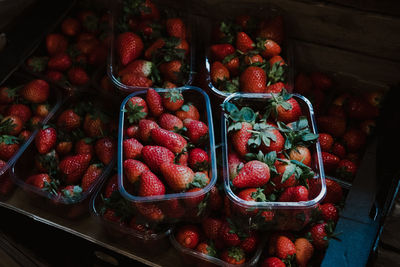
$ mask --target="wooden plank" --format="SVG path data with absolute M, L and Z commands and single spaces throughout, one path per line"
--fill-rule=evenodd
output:
M 372 0 L 327 0 L 327 2 L 329 2 L 355 8 L 366 11 L 382 13 L 383 14 L 396 15 L 400 15 L 400 1 L 394 0 L 378 0 L 380 1 Z

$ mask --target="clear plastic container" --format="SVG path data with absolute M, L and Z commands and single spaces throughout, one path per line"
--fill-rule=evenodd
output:
M 14 182 L 25 191 L 26 191 L 31 198 L 32 204 L 45 209 L 61 217 L 71 219 L 75 219 L 89 214 L 88 210 L 90 198 L 91 195 L 101 183 L 108 175 L 116 163 L 116 156 L 114 156 L 110 163 L 106 165 L 98 178 L 90 186 L 86 191 L 82 192 L 80 196 L 72 199 L 65 198 L 40 189 L 25 182 L 28 177 L 35 174 L 31 172 L 35 169 L 34 155 L 38 153 L 36 149 L 35 143 L 31 143 L 26 150 L 14 164 L 11 169 L 11 177 Z M 55 125 L 55 121 L 59 114 L 75 103 L 76 99 L 70 98 L 68 102 L 63 104 L 63 105 L 49 121 L 49 123 Z M 105 106 L 97 102 L 93 102 L 95 108 L 99 109 L 108 110 Z M 85 98 L 79 101 L 89 101 L 90 98 Z M 31 138 L 34 139 L 36 134 Z
M 102 195 L 109 179 L 103 182 L 101 187 L 95 192 L 91 198 L 90 205 L 90 210 L 92 215 L 104 229 L 109 238 L 117 242 L 127 244 L 127 246 L 132 246 L 141 250 L 152 254 L 156 253 L 160 253 L 168 249 L 170 245 L 167 236 L 172 232 L 172 227 L 168 225 L 163 226 L 159 232 L 152 233 L 142 232 L 121 224 L 103 218 L 100 211 L 103 203 Z
M 193 18 L 186 12 L 188 11 L 186 7 L 178 4 L 173 1 L 151 1 L 159 7 L 159 10 L 169 10 L 178 13 L 178 16 L 182 18 L 187 28 L 187 40 L 190 46 L 189 50 L 189 54 L 186 56 L 187 60 L 186 61 L 189 66 L 189 72 L 186 83 L 183 85 L 191 85 L 194 79 L 194 74 L 196 73 L 195 66 L 195 60 L 196 40 L 195 27 L 195 22 Z M 130 86 L 123 84 L 118 77 L 116 73 L 118 70 L 118 59 L 114 47 L 115 42 L 114 41 L 118 31 L 116 28 L 116 18 L 120 17 L 122 7 L 121 5 L 122 1 L 118 1 L 113 7 L 113 14 L 111 22 L 112 33 L 111 38 L 110 48 L 108 56 L 108 67 L 107 71 L 111 81 L 116 85 L 118 89 L 126 94 L 147 89 L 149 87 L 144 87 Z M 141 60 L 141 57 L 137 58 Z M 182 86 L 181 84 L 176 86 Z M 143 48 L 146 49 L 147 47 Z
M 279 8 L 269 3 L 236 3 L 234 4 L 226 2 L 216 4 L 212 8 L 213 11 L 210 17 L 207 21 L 203 21 L 202 24 L 207 30 L 204 40 L 205 52 L 204 65 L 205 63 L 205 74 L 204 76 L 209 92 L 216 96 L 220 104 L 227 97 L 233 93 L 220 91 L 213 84 L 210 77 L 211 67 L 213 61 L 211 60 L 210 47 L 214 44 L 212 38 L 212 28 L 219 24 L 223 21 L 231 19 L 239 15 L 248 15 L 261 21 L 278 16 L 283 16 L 284 20 L 284 33 L 285 35 L 283 43 L 281 46 L 282 50 L 281 55 L 282 57 L 288 65 L 286 82 L 287 86 L 286 90 L 290 92 L 293 90 L 294 73 L 293 64 L 293 48 L 287 37 L 288 31 L 288 22 L 283 11 Z
M 208 125 L 209 133 L 209 140 L 206 146 L 206 150 L 209 154 L 210 164 L 209 176 L 210 180 L 209 184 L 201 190 L 193 192 L 189 192 L 175 193 L 156 196 L 142 197 L 133 195 L 128 192 L 129 184 L 124 180 L 123 157 L 123 148 L 124 132 L 125 114 L 124 110 L 126 104 L 131 97 L 138 96 L 144 97 L 147 91 L 138 91 L 127 96 L 121 104 L 119 123 L 118 146 L 118 176 L 119 190 L 122 196 L 133 203 L 141 205 L 153 205 L 157 207 L 166 215 L 163 222 L 174 222 L 183 220 L 188 221 L 197 221 L 207 213 L 207 208 L 199 215 L 197 206 L 190 208 L 181 203 L 186 199 L 194 198 L 203 196 L 205 197 L 217 181 L 217 174 L 216 159 L 214 135 L 212 115 L 209 97 L 204 91 L 199 88 L 190 86 L 186 86 L 178 88 L 182 93 L 186 103 L 189 102 L 193 103 L 198 109 L 200 113 L 201 120 Z M 184 208 L 184 213 L 176 219 L 173 212 L 169 211 L 170 205 L 176 205 Z M 159 93 L 168 92 L 170 89 L 154 89 Z
M 51 117 L 52 117 L 62 104 L 62 95 L 61 91 L 58 87 L 53 85 L 54 84 L 49 83 L 50 87 L 50 93 L 47 102 L 51 105 L 51 109 L 49 113 L 46 117 L 41 120 L 40 124 L 46 124 Z M 25 150 L 33 140 L 35 135 L 38 131 L 36 127 L 31 129 L 31 134 L 26 141 L 21 144 L 19 150 L 8 160 L 6 165 L 0 169 L 0 175 L 4 174 L 18 159 Z M 26 84 L 31 81 L 36 79 L 34 77 L 16 72 L 9 77 L 0 87 L 7 86 L 12 88 L 18 86 Z
M 314 155 L 312 168 L 315 173 L 314 179 L 320 180 L 319 194 L 312 199 L 301 202 L 254 202 L 246 201 L 240 198 L 232 191 L 228 165 L 228 150 L 227 117 L 223 113 L 222 120 L 222 139 L 224 147 L 223 151 L 224 173 L 224 188 L 226 193 L 232 204 L 233 210 L 237 207 L 239 209 L 266 211 L 271 211 L 275 214 L 273 218 L 270 222 L 260 223 L 259 217 L 253 216 L 245 216 L 237 213 L 236 220 L 240 221 L 242 225 L 246 225 L 249 227 L 254 227 L 267 230 L 271 229 L 284 230 L 300 230 L 310 221 L 313 208 L 322 201 L 326 193 L 326 187 L 324 170 L 321 155 L 321 151 L 319 141 L 309 147 L 311 154 Z M 226 98 L 224 103 L 233 103 L 239 108 L 243 106 L 250 106 L 255 110 L 260 110 L 265 107 L 265 103 L 267 99 L 271 98 L 271 94 L 245 94 L 235 93 Z M 307 117 L 310 129 L 314 134 L 318 134 L 312 106 L 308 99 L 295 93 L 293 97 L 299 104 L 302 110 L 303 116 Z
M 188 248 L 184 247 L 178 243 L 175 237 L 175 232 L 174 230 L 170 236 L 169 235 L 170 242 L 175 249 L 179 252 L 183 267 L 184 266 L 193 266 L 198 267 L 215 266 L 232 267 L 237 266 L 242 267 L 247 266 L 251 267 L 253 266 L 257 266 L 260 257 L 263 251 L 265 240 L 260 240 L 260 242 L 257 249 L 254 253 L 252 257 L 243 264 L 237 265 L 230 264 L 218 258 L 210 256 Z

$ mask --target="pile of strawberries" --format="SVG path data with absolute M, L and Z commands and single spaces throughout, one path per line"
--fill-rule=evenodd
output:
M 221 91 L 232 93 L 239 91 L 250 93 L 279 93 L 286 86 L 287 66 L 284 59 L 281 56 L 281 47 L 284 37 L 284 27 L 282 15 L 269 19 L 260 21 L 249 15 L 241 15 L 230 21 L 224 21 L 220 23 L 213 33 L 213 44 L 210 48 L 211 65 L 210 72 L 211 81 L 214 87 Z
M 108 31 L 110 20 L 110 15 L 106 13 L 99 14 L 92 10 L 80 10 L 73 16 L 68 17 L 63 20 L 59 28 L 59 32 L 55 32 L 47 35 L 45 42 L 45 50 L 42 55 L 29 57 L 26 63 L 26 67 L 31 71 L 39 74 L 51 81 L 56 82 L 65 86 L 87 86 L 90 81 L 90 73 L 100 65 L 106 64 L 110 36 Z
M 161 13 L 157 6 L 149 0 L 124 0 L 122 3 L 122 9 L 116 26 L 119 32 L 116 36 L 114 45 L 118 62 L 117 71 L 113 74 L 122 83 L 128 86 L 141 87 L 159 87 L 168 88 L 177 87 L 183 85 L 188 81 L 189 73 L 189 65 L 188 67 L 190 45 L 188 42 L 189 33 L 185 21 L 171 10 L 163 9 Z
M 199 215 L 207 204 L 206 192 L 202 189 L 210 183 L 209 173 L 210 169 L 210 162 L 209 153 L 205 151 L 207 147 L 209 130 L 207 124 L 200 120 L 200 113 L 194 104 L 186 102 L 180 90 L 174 89 L 161 94 L 149 88 L 144 98 L 137 96 L 131 97 L 125 105 L 125 124 L 123 146 L 123 170 L 126 186 L 132 195 L 144 198 L 154 198 L 155 202 L 135 202 L 135 206 L 142 215 L 152 221 L 161 221 L 166 218 L 177 219 L 183 216 L 190 217 L 195 217 Z M 179 200 L 175 198 L 158 202 L 157 201 L 170 194 L 183 192 L 193 193 L 198 191 L 204 192 L 198 196 Z
M 316 142 L 318 135 L 311 132 L 307 118 L 302 116 L 303 115 L 300 105 L 295 98 L 284 90 L 279 94 L 272 94 L 272 97 L 262 103 L 264 107 L 259 107 L 256 113 L 250 106 L 257 108 L 257 104 L 251 103 L 244 103 L 240 109 L 230 102 L 225 103 L 224 108 L 226 113 L 228 137 L 228 161 L 229 177 L 232 190 L 246 204 L 250 202 L 296 202 L 307 201 L 316 197 L 319 193 L 318 187 L 309 188 L 311 182 L 315 176 L 311 168 L 313 161 L 309 147 Z M 258 210 L 254 204 L 242 208 L 238 202 L 237 206 L 235 210 L 238 215 L 244 218 L 251 216 L 258 217 L 259 223 L 277 224 L 281 229 L 287 229 L 300 228 L 305 225 L 306 221 L 299 224 L 297 220 L 298 216 L 293 216 L 303 210 L 288 210 L 280 212 L 281 216 L 270 210 Z
M 379 106 L 382 100 L 383 96 L 382 92 L 368 92 L 363 94 L 359 94 L 346 92 L 341 93 L 334 89 L 332 80 L 325 74 L 318 72 L 313 72 L 308 75 L 303 73 L 299 73 L 296 78 L 295 87 L 295 92 L 302 94 L 310 98 L 315 108 L 318 128 L 320 132 L 319 140 L 321 146 L 325 172 L 338 178 L 351 182 L 354 178 L 363 152 L 365 148 L 367 139 L 373 132 L 376 125 L 375 121 L 379 114 Z
M 80 200 L 83 193 L 92 189 L 92 186 L 100 176 L 105 168 L 112 160 L 115 154 L 116 146 L 115 141 L 113 137 L 115 129 L 109 116 L 101 112 L 98 106 L 94 106 L 91 102 L 81 102 L 70 105 L 59 114 L 56 119 L 51 120 L 51 123 L 42 127 L 37 134 L 34 141 L 35 149 L 33 153 L 35 169 L 29 172 L 34 175 L 31 175 L 24 182 L 39 189 L 48 192 L 56 199 L 61 198 L 66 202 L 76 202 Z

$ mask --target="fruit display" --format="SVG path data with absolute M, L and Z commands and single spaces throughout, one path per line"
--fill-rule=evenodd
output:
M 164 249 L 168 248 L 169 244 L 167 237 L 171 231 L 171 227 L 168 225 L 150 225 L 145 222 L 140 222 L 140 218 L 136 216 L 137 212 L 128 200 L 122 197 L 118 190 L 118 177 L 116 172 L 114 171 L 107 181 L 105 181 L 101 189 L 95 193 L 91 202 L 91 212 L 98 220 L 110 238 L 120 242 L 126 242 L 133 245 L 140 246 L 143 251 L 157 251 L 161 252 Z
M 379 113 L 380 104 L 383 99 L 383 92 L 377 91 L 366 92 L 360 93 L 355 90 L 353 91 L 347 90 L 343 91 L 336 89 L 333 81 L 328 75 L 318 72 L 312 72 L 309 74 L 303 73 L 299 73 L 296 78 L 294 91 L 309 97 L 313 103 L 316 113 L 316 119 L 320 133 L 319 140 L 321 146 L 323 163 L 326 174 L 351 183 L 355 176 L 369 138 L 373 133 Z
M 154 222 L 176 221 L 185 218 L 189 220 L 194 220 L 206 213 L 209 200 L 210 191 L 215 183 L 216 177 L 214 136 L 210 109 L 209 98 L 201 89 L 193 87 L 185 87 L 177 89 L 151 89 L 134 93 L 125 98 L 121 105 L 119 138 L 118 145 L 118 172 L 122 195 L 130 200 L 142 216 L 148 220 Z
M 72 100 L 57 111 L 56 115 L 45 125 L 39 129 L 32 143 L 18 160 L 12 170 L 13 179 L 17 184 L 27 191 L 50 200 L 53 203 L 64 204 L 72 207 L 76 204 L 86 200 L 114 164 L 117 147 L 115 137 L 117 129 L 110 116 L 100 110 L 100 105 L 87 98 L 76 102 Z
M 14 74 L 11 78 L 4 83 L 0 88 L 0 175 L 2 175 L 15 161 L 26 148 L 32 140 L 33 135 L 41 123 L 46 123 L 49 118 L 59 106 L 61 101 L 61 95 L 59 89 L 51 86 L 45 81 L 18 74 Z
M 190 26 L 187 18 L 177 10 L 154 4 L 151 0 L 142 1 L 134 0 L 123 0 L 114 17 L 113 26 L 114 34 L 112 42 L 111 50 L 109 55 L 111 64 L 108 71 L 112 80 L 122 91 L 129 92 L 140 90 L 150 87 L 171 88 L 180 86 L 191 83 L 192 59 L 192 48 Z
M 246 8 L 241 9 L 236 7 L 241 12 L 235 16 L 230 13 L 226 19 L 220 20 L 213 25 L 212 34 L 207 54 L 206 63 L 208 75 L 208 81 L 210 89 L 219 96 L 226 96 L 237 91 L 248 93 L 279 93 L 284 88 L 289 89 L 289 74 L 287 53 L 284 41 L 285 39 L 285 30 L 283 18 L 276 10 L 265 8 L 259 8 L 261 10 L 245 12 Z
M 278 94 L 274 94 L 258 96 L 236 94 L 229 97 L 224 101 L 223 130 L 222 136 L 225 147 L 224 154 L 224 184 L 226 192 L 234 207 L 233 212 L 239 220 L 251 227 L 286 230 L 300 230 L 310 222 L 311 211 L 323 198 L 325 194 L 325 180 L 316 130 L 312 110 L 308 101 L 301 96 L 288 94 L 285 90 Z
M 110 38 L 110 23 L 111 15 L 104 11 L 98 11 L 78 6 L 65 17 L 53 32 L 47 34 L 45 38 L 38 48 L 25 62 L 24 69 L 41 78 L 58 84 L 64 88 L 84 89 L 89 90 L 90 80 L 90 75 L 99 67 L 106 63 Z

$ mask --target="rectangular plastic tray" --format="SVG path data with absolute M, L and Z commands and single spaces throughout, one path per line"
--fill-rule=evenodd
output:
M 183 85 L 191 85 L 194 79 L 195 69 L 196 64 L 195 63 L 196 39 L 196 24 L 193 18 L 188 13 L 189 10 L 183 6 L 178 5 L 172 1 L 152 1 L 161 9 L 171 10 L 175 12 L 178 12 L 179 16 L 183 19 L 186 25 L 189 37 L 188 42 L 190 47 L 189 52 L 188 58 L 189 70 L 189 76 L 186 83 Z M 118 69 L 118 62 L 114 47 L 114 41 L 117 34 L 116 23 L 116 18 L 118 18 L 122 8 L 121 5 L 122 0 L 113 6 L 113 15 L 111 21 L 111 28 L 112 30 L 110 48 L 108 56 L 108 66 L 107 71 L 111 81 L 116 85 L 119 90 L 125 93 L 125 94 L 143 90 L 149 88 L 145 87 L 129 86 L 121 83 L 116 74 L 116 70 Z
M 90 196 L 107 176 L 114 166 L 116 161 L 116 157 L 114 157 L 109 164 L 105 166 L 102 173 L 92 185 L 85 191 L 81 195 L 81 197 L 70 202 L 56 196 L 26 183 L 25 180 L 33 173 L 29 173 L 34 169 L 35 164 L 33 159 L 37 151 L 33 142 L 14 164 L 11 169 L 11 177 L 16 184 L 29 194 L 33 204 L 46 209 L 62 217 L 70 219 L 75 219 L 89 213 L 88 211 Z M 73 98 L 69 98 L 68 102 L 64 103 L 50 119 L 49 122 L 52 123 L 62 111 L 66 109 L 77 100 Z M 99 109 L 110 110 L 104 107 L 107 103 L 102 104 L 98 102 L 93 102 L 94 106 Z M 92 98 L 82 98 L 81 96 L 80 101 L 87 101 Z M 35 135 L 31 138 L 34 139 Z
M 62 103 L 62 95 L 61 91 L 58 87 L 53 84 L 49 83 L 50 87 L 50 92 L 49 96 L 48 101 L 51 105 L 51 109 L 49 113 L 41 122 L 41 124 L 46 124 L 50 118 L 54 115 Z M 33 140 L 38 129 L 34 128 L 30 131 L 32 132 L 28 139 L 23 143 L 21 145 L 18 151 L 9 159 L 4 167 L 0 169 L 0 175 L 4 174 L 18 159 Z M 5 86 L 14 87 L 25 84 L 31 81 L 36 79 L 35 77 L 17 72 L 14 72 L 0 87 Z
M 312 168 L 316 173 L 314 179 L 319 179 L 321 186 L 319 194 L 313 199 L 301 202 L 253 202 L 245 201 L 237 196 L 232 190 L 230 181 L 228 165 L 228 148 L 227 119 L 226 114 L 222 114 L 222 139 L 224 147 L 223 151 L 224 177 L 224 188 L 227 195 L 233 205 L 250 209 L 266 210 L 275 212 L 274 220 L 262 227 L 266 229 L 293 230 L 299 230 L 306 225 L 307 220 L 301 223 L 296 221 L 293 223 L 288 223 L 286 219 L 302 215 L 307 219 L 311 214 L 312 209 L 323 199 L 326 193 L 326 189 L 325 176 L 323 167 L 319 142 L 317 142 L 310 147 L 311 153 L 314 157 L 314 165 Z M 265 101 L 271 97 L 271 94 L 245 94 L 235 93 L 226 98 L 224 103 L 233 103 L 239 108 L 243 106 L 250 106 L 255 110 L 262 109 L 265 105 Z M 314 134 L 318 134 L 312 106 L 308 99 L 295 93 L 293 96 L 300 105 L 303 115 L 307 117 L 311 130 Z M 239 216 L 236 218 L 249 227 L 254 226 L 255 219 L 251 217 Z
M 209 97 L 204 91 L 197 87 L 187 86 L 179 88 L 186 102 L 191 102 L 198 108 L 202 120 L 207 124 L 209 131 L 209 142 L 206 151 L 208 151 L 210 160 L 210 183 L 200 191 L 185 193 L 180 193 L 166 194 L 162 196 L 155 196 L 145 197 L 135 196 L 129 193 L 126 189 L 127 188 L 124 182 L 123 157 L 123 148 L 124 132 L 125 114 L 124 110 L 126 104 L 131 97 L 138 96 L 145 96 L 147 91 L 138 91 L 127 96 L 121 104 L 119 123 L 118 146 L 118 159 L 117 163 L 118 169 L 118 174 L 119 190 L 122 196 L 134 203 L 150 203 L 169 206 L 169 201 L 173 200 L 177 200 L 179 201 L 185 199 L 198 197 L 207 194 L 215 184 L 217 180 L 217 173 L 215 149 L 214 133 L 212 116 Z M 169 89 L 154 89 L 159 93 L 169 92 Z M 184 216 L 190 214 L 191 209 L 186 209 Z

